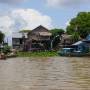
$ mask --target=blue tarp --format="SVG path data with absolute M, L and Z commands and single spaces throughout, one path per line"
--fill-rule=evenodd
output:
M 90 42 L 90 33 L 86 38 L 86 40 L 89 40 Z

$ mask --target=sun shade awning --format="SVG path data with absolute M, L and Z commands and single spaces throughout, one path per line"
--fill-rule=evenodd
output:
M 40 36 L 51 36 L 52 34 L 48 32 L 39 32 Z

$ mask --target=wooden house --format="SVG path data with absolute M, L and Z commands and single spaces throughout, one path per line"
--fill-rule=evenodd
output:
M 48 29 L 40 25 L 41 26 L 39 26 L 33 30 L 28 33 L 28 38 L 26 42 L 26 48 L 25 46 L 26 50 L 45 50 L 50 49 L 50 38 L 52 34 L 50 33 Z
M 30 32 L 28 34 L 28 38 L 32 40 L 39 41 L 44 41 L 42 40 L 46 41 L 44 40 L 50 40 L 51 34 L 48 29 L 47 29 L 44 27 L 40 25 L 41 26 L 39 26 Z

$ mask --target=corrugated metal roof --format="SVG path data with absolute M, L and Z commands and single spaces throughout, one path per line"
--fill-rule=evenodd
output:
M 12 38 L 22 38 L 23 36 L 24 35 L 22 33 L 16 32 L 15 32 L 12 34 Z M 24 34 L 25 36 L 25 38 L 27 38 L 27 34 Z
M 83 43 L 82 41 L 79 41 L 73 44 L 71 45 L 79 45 Z

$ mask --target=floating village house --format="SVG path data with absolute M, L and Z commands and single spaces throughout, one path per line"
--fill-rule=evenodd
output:
M 23 48 L 23 49 L 28 51 L 35 50 L 49 50 L 50 48 L 50 38 L 52 34 L 49 32 L 49 30 L 44 27 L 40 25 L 41 26 L 39 26 L 33 30 L 27 33 L 27 36 L 26 33 L 24 37 L 21 33 L 20 33 L 13 35 L 12 42 L 13 48 L 16 48 L 14 49 L 19 48 Z

